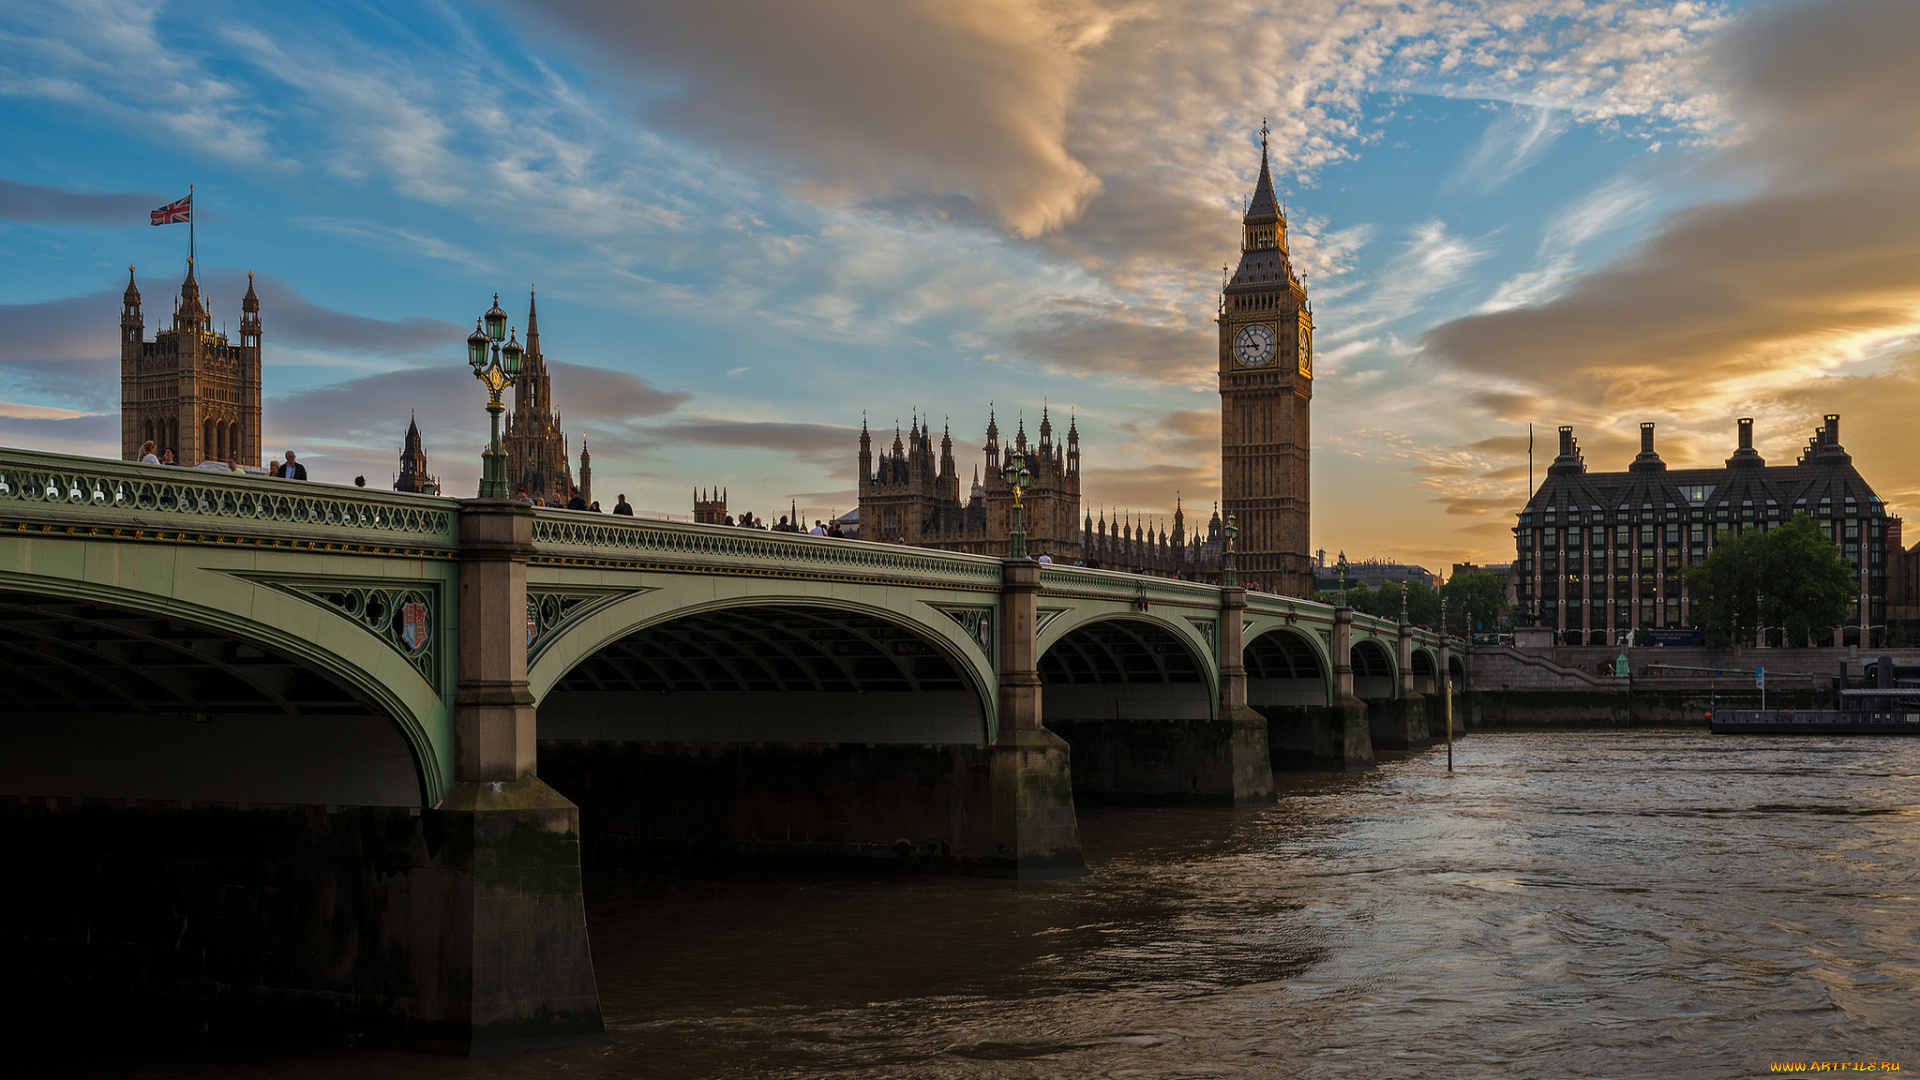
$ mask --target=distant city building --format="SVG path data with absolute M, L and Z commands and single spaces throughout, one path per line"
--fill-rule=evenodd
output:
M 1223 287 L 1218 310 L 1218 369 L 1222 424 L 1222 509 L 1237 521 L 1237 576 L 1244 586 L 1294 596 L 1308 596 L 1314 583 L 1310 554 L 1310 405 L 1312 393 L 1312 315 L 1303 285 L 1290 265 L 1286 223 L 1270 180 L 1266 129 L 1262 128 L 1262 167 L 1243 222 L 1241 259 Z
M 248 466 L 261 466 L 261 325 L 252 272 L 242 303 L 238 342 L 230 341 L 225 331 L 214 331 L 189 259 L 187 274 L 175 302 L 171 328 L 157 331 L 153 341 L 145 341 L 141 299 L 130 265 L 121 318 L 122 452 L 124 460 L 139 460 L 142 443 L 152 440 L 158 453 L 171 449 L 180 465 L 194 465 L 206 460 L 232 460 Z
M 1890 555 L 1899 553 L 1899 528 L 1839 442 L 1839 415 L 1830 413 L 1793 466 L 1768 466 L 1753 446 L 1751 418 L 1738 420 L 1738 446 L 1721 469 L 1670 470 L 1654 450 L 1654 424 L 1641 424 L 1641 452 L 1622 473 L 1589 473 L 1570 426 L 1559 428 L 1560 450 L 1526 508 L 1517 516 L 1516 620 L 1551 630 L 1560 644 L 1611 644 L 1636 627 L 1683 628 L 1696 624 L 1683 579 L 1684 567 L 1703 563 L 1719 532 L 1772 528 L 1802 511 L 1810 515 L 1858 572 L 1859 594 L 1849 625 L 1836 630 L 1834 644 L 1882 644 L 1887 612 Z
M 427 471 L 427 461 L 416 419 L 410 416 L 410 423 L 404 439 L 400 457 L 400 469 L 393 486 L 396 491 L 426 494 L 440 494 L 440 486 L 437 478 L 430 476 Z
M 1438 576 L 1420 565 L 1399 563 L 1373 558 L 1357 561 L 1348 560 L 1344 576 L 1345 586 L 1350 587 L 1363 584 L 1372 589 L 1388 584 L 1420 582 L 1436 589 L 1441 583 Z M 1328 565 L 1323 550 L 1314 557 L 1316 590 L 1339 589 L 1341 578 L 1338 562 Z
M 552 402 L 550 376 L 540 342 L 534 296 L 530 292 L 527 341 L 522 374 L 515 380 L 513 408 L 508 415 L 501 446 L 507 455 L 507 481 L 510 495 L 517 496 L 521 488 L 543 506 L 565 506 L 575 492 L 591 504 L 590 458 L 583 440 L 579 484 L 575 485 L 569 461 L 569 451 L 559 412 Z

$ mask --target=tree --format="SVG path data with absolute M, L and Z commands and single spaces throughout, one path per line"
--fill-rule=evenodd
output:
M 1464 635 L 1471 633 L 1476 622 L 1483 627 L 1498 626 L 1500 613 L 1505 601 L 1505 583 L 1500 577 L 1486 570 L 1472 570 L 1456 574 L 1441 587 L 1439 595 L 1446 603 L 1448 618 L 1447 632 Z
M 1707 645 L 1718 648 L 1726 647 L 1744 635 L 1750 637 L 1759 622 L 1758 596 L 1761 591 L 1766 535 L 1754 529 L 1738 536 L 1730 531 L 1719 532 L 1712 553 L 1699 565 L 1686 568 L 1684 579 L 1693 614 Z
M 1792 519 L 1767 531 L 1762 571 L 1760 613 L 1766 625 L 1783 629 L 1783 645 L 1798 646 L 1810 640 L 1830 640 L 1834 629 L 1846 621 L 1859 589 L 1855 570 L 1844 560 L 1838 547 L 1807 514 L 1797 512 Z
M 1403 582 L 1384 582 L 1376 589 L 1357 582 L 1350 585 L 1344 597 L 1344 603 L 1358 611 L 1398 622 L 1401 616 Z M 1405 581 L 1405 609 L 1408 621 L 1415 625 L 1436 625 L 1439 617 L 1439 597 L 1433 589 L 1421 581 Z M 1316 594 L 1315 598 L 1336 606 L 1343 602 L 1342 595 L 1337 589 Z
M 1746 640 L 1759 625 L 1782 628 L 1784 644 L 1795 645 L 1828 637 L 1846 619 L 1857 590 L 1855 573 L 1841 556 L 1840 550 L 1807 514 L 1801 513 L 1765 532 L 1751 530 L 1737 536 L 1723 531 L 1704 564 L 1687 569 L 1685 580 L 1697 621 L 1709 645 L 1723 648 L 1736 640 Z

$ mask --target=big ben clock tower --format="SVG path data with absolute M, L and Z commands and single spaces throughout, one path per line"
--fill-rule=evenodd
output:
M 1239 581 L 1248 587 L 1299 597 L 1310 596 L 1313 588 L 1309 527 L 1310 404 L 1312 392 L 1312 319 L 1304 290 L 1289 262 L 1285 222 L 1274 194 L 1267 156 L 1268 130 L 1262 125 L 1262 170 L 1244 218 L 1240 261 L 1223 286 L 1219 315 L 1219 373 L 1222 415 L 1222 511 L 1237 518 L 1236 558 Z

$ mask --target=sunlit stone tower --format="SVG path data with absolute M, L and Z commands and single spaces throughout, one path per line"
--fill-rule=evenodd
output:
M 193 465 L 205 460 L 233 459 L 247 465 L 261 465 L 261 322 L 251 274 L 243 303 L 238 342 L 230 341 L 225 331 L 215 331 L 203 302 L 190 258 L 169 329 L 158 330 L 153 341 L 145 341 L 141 299 L 130 265 L 121 321 L 122 371 L 122 453 L 125 460 L 138 460 L 141 443 L 152 439 L 159 450 L 173 449 L 179 464 Z
M 524 370 L 514 383 L 514 404 L 506 423 L 501 445 L 508 456 L 507 475 L 510 495 L 516 496 L 523 486 L 534 499 L 548 506 L 565 506 L 575 490 L 561 417 L 552 400 L 550 375 L 540 343 L 535 302 L 530 294 Z M 590 500 L 586 473 L 583 469 L 581 494 Z
M 1219 379 L 1222 415 L 1222 512 L 1238 519 L 1237 564 L 1242 585 L 1294 596 L 1310 596 L 1313 584 L 1310 556 L 1310 406 L 1312 391 L 1312 319 L 1305 292 L 1290 264 L 1285 224 L 1270 180 L 1266 129 L 1263 125 L 1261 171 L 1243 222 L 1241 260 L 1225 281 L 1219 308 Z

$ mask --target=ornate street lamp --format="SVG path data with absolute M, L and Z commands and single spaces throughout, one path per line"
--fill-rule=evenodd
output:
M 1023 494 L 1030 486 L 1032 477 L 1024 450 L 1016 447 L 1009 456 L 1003 468 L 1003 476 L 1013 494 L 1013 514 L 1009 551 L 1010 557 L 1023 558 L 1027 555 L 1023 522 Z
M 1236 515 L 1230 513 L 1225 524 L 1224 533 L 1226 546 L 1224 556 L 1223 579 L 1225 587 L 1236 587 L 1235 542 L 1239 533 Z
M 1408 607 L 1408 584 L 1404 579 L 1401 583 L 1401 606 L 1399 622 L 1403 625 L 1407 623 Z
M 1342 605 L 1346 603 L 1347 593 L 1347 576 L 1348 562 L 1343 550 L 1339 553 L 1338 568 L 1339 586 Z
M 476 320 L 476 330 L 467 340 L 468 360 L 474 374 L 488 389 L 491 438 L 489 449 L 483 452 L 483 471 L 478 497 L 501 499 L 509 497 L 506 476 L 506 466 L 500 442 L 500 416 L 503 411 L 502 395 L 505 388 L 513 383 L 522 370 L 524 350 L 517 340 L 517 334 L 501 345 L 502 338 L 507 338 L 507 315 L 500 307 L 495 293 L 493 307 Z

